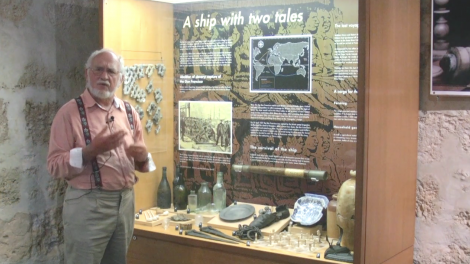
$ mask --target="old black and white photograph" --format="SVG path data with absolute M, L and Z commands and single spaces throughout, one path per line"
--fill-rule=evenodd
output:
M 219 153 L 232 154 L 232 102 L 208 101 L 179 101 L 179 150 L 195 151 L 200 152 Z

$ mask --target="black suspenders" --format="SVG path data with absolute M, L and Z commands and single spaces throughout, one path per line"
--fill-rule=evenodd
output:
M 75 98 L 77 105 L 80 117 L 81 122 L 86 145 L 88 146 L 92 140 L 85 109 L 82 98 L 80 97 Z M 94 178 L 96 187 L 101 188 L 102 184 L 100 170 L 96 157 L 91 160 L 93 174 Z M 132 108 L 128 102 L 124 101 L 126 112 L 131 129 L 134 130 L 134 119 L 132 113 Z

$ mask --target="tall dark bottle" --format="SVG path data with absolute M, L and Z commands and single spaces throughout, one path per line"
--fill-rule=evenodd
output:
M 163 166 L 162 171 L 162 178 L 160 183 L 158 187 L 157 196 L 157 207 L 164 209 L 167 209 L 171 207 L 171 202 L 172 198 L 171 193 L 171 189 L 169 183 L 167 179 L 167 168 Z
M 176 176 L 177 176 L 177 182 L 175 187 L 174 188 L 174 206 L 179 210 L 184 210 L 187 208 L 188 202 L 188 191 L 184 183 L 184 179 L 182 174 L 180 170 Z
M 173 199 L 172 201 L 174 206 L 176 206 L 176 196 L 175 198 L 176 193 L 175 191 L 176 187 L 178 184 L 180 176 L 180 166 L 178 165 L 176 165 L 175 171 L 173 179 L 173 186 L 172 184 L 173 190 Z M 181 207 L 180 209 L 182 209 Z

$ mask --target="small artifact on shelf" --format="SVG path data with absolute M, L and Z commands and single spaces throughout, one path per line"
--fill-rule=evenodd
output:
M 282 219 L 284 219 L 290 216 L 290 213 L 286 205 L 283 205 L 276 207 L 276 211 L 272 213 L 271 209 L 267 210 L 265 208 L 265 213 L 256 218 L 254 221 L 249 224 L 249 226 L 253 226 L 258 228 L 261 229 L 271 225 L 272 224 Z
M 181 214 L 177 214 L 173 216 L 172 215 L 171 220 L 179 222 L 186 221 L 192 220 L 191 219 L 186 217 L 185 215 Z
M 191 230 L 192 228 L 192 223 L 180 223 L 179 226 L 180 231 L 183 230 Z
M 333 246 L 333 240 L 330 244 L 330 242 L 327 237 L 327 241 L 329 245 L 329 248 L 325 251 L 324 256 L 325 260 L 326 259 L 345 262 L 349 263 L 353 263 L 353 255 L 352 255 L 350 250 L 346 247 L 341 246 L 341 240 L 338 240 L 337 244 Z

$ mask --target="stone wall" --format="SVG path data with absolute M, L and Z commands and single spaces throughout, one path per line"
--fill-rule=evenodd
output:
M 470 136 L 470 98 L 456 97 L 430 96 L 430 68 L 431 60 L 430 56 L 431 44 L 431 5 L 433 1 L 421 0 L 421 54 L 419 140 L 418 159 L 415 247 L 414 264 L 431 264 L 435 263 L 450 264 L 470 263 Z
M 0 263 L 63 263 L 63 246 L 61 214 L 64 191 L 64 182 L 52 180 L 47 171 L 46 164 L 50 126 L 57 109 L 64 103 L 80 93 L 84 88 L 84 64 L 87 57 L 92 51 L 99 48 L 99 23 L 98 0 L 0 0 L 0 112 Z

